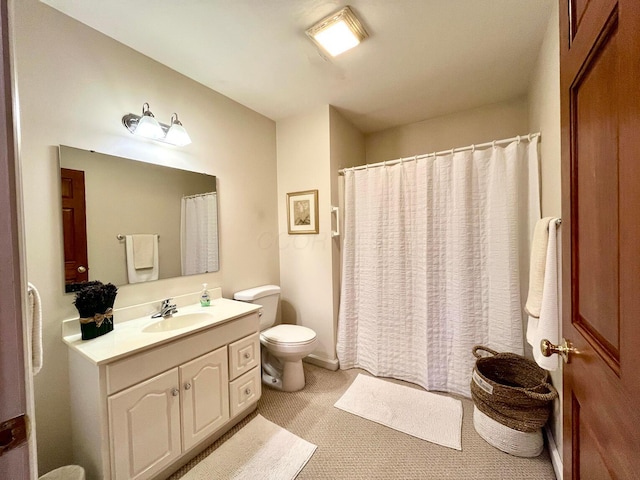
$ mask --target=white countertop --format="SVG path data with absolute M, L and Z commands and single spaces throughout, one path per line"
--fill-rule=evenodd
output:
M 117 310 L 114 317 L 115 321 L 114 330 L 106 334 L 91 340 L 82 340 L 80 333 L 64 336 L 63 341 L 72 349 L 76 351 L 97 365 L 107 363 L 124 357 L 192 334 L 210 328 L 223 324 L 237 318 L 259 310 L 260 305 L 219 298 L 212 300 L 210 307 L 202 307 L 198 304 L 178 308 L 178 313 L 167 319 L 153 318 L 146 316 L 122 322 L 117 321 Z M 178 328 L 162 329 L 165 325 L 158 322 L 176 322 L 178 325 L 182 318 L 186 326 Z M 205 318 L 197 318 L 194 314 L 204 315 Z

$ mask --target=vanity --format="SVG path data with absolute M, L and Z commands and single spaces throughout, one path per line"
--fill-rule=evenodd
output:
M 152 319 L 151 314 L 159 307 L 159 302 L 116 310 L 114 314 L 115 326 L 112 332 L 91 340 L 81 341 L 77 318 L 63 322 L 63 339 L 69 348 L 69 368 L 74 461 L 85 468 L 88 479 L 133 479 L 164 478 L 187 462 L 254 410 L 261 393 L 259 314 L 260 306 L 221 298 L 221 289 L 213 289 L 211 307 L 202 307 L 197 303 L 198 294 L 192 294 L 174 299 L 179 311 L 171 317 Z

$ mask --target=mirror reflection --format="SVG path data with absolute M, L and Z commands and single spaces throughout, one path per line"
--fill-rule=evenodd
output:
M 121 285 L 216 271 L 219 269 L 218 246 L 216 177 L 60 145 L 60 168 L 64 246 L 65 292 L 74 292 L 82 282 L 94 280 Z

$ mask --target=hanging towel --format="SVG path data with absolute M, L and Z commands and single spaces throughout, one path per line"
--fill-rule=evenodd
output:
M 155 241 L 156 235 L 146 234 L 144 235 L 132 235 L 133 245 L 134 268 L 138 270 L 142 269 L 153 268 L 154 264 L 154 259 Z
M 548 237 L 541 304 L 539 318 L 529 316 L 527 331 L 527 341 L 532 346 L 534 359 L 539 366 L 552 372 L 558 368 L 558 354 L 547 357 L 543 356 L 540 349 L 540 344 L 543 339 L 547 339 L 552 343 L 558 346 L 560 339 L 559 318 L 560 320 L 559 308 L 558 255 L 557 241 L 559 236 L 557 233 L 556 218 L 550 218 L 547 224 L 548 228 Z
M 528 315 L 537 318 L 540 316 L 540 311 L 542 299 L 543 285 L 545 273 L 545 266 L 547 255 L 547 251 L 549 240 L 549 228 L 552 217 L 546 217 L 539 220 L 536 224 L 533 237 L 531 249 L 529 279 L 529 288 L 525 310 Z
M 135 265 L 134 244 L 133 235 L 126 235 L 125 238 L 126 258 L 128 281 L 130 284 L 157 280 L 159 276 L 158 249 L 158 239 L 157 235 L 149 235 L 153 237 L 153 260 L 151 268 L 141 269 L 136 269 Z
M 37 289 L 32 283 L 28 283 L 28 327 L 30 336 L 32 360 L 32 372 L 34 376 L 41 370 L 43 363 L 42 330 L 42 312 L 40 295 Z

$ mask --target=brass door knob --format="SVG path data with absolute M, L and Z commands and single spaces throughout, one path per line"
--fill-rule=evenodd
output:
M 85 267 L 81 265 L 77 268 L 77 272 L 81 273 L 85 273 L 87 271 L 86 267 Z
M 543 339 L 540 344 L 540 348 L 543 356 L 548 357 L 554 354 L 558 354 L 561 355 L 565 363 L 568 363 L 569 359 L 569 354 L 571 353 L 575 354 L 579 352 L 574 348 L 570 341 L 563 338 L 563 343 L 560 345 L 555 345 L 547 339 Z

